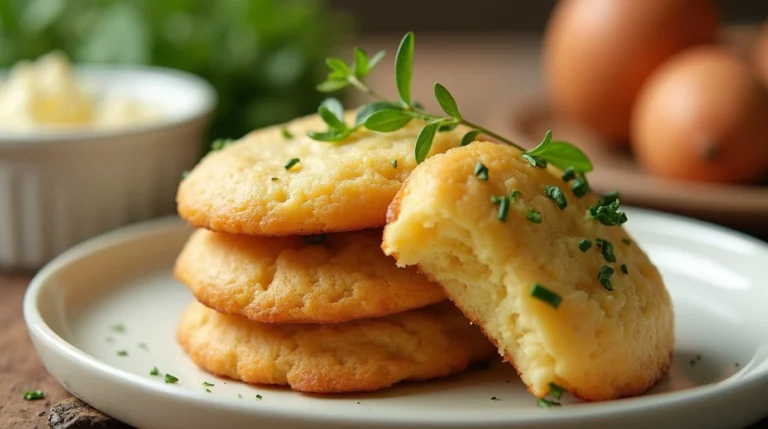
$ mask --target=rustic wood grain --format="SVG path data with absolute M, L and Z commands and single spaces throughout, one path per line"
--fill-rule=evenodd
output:
M 0 429 L 47 428 L 47 415 L 52 405 L 71 395 L 56 382 L 46 371 L 36 353 L 27 332 L 22 313 L 22 304 L 23 296 L 30 279 L 29 277 L 0 277 L 0 340 Z M 44 400 L 28 401 L 23 399 L 24 391 L 42 389 L 45 395 Z

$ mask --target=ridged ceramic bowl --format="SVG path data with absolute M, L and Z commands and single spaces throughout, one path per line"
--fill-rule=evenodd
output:
M 175 192 L 183 172 L 193 167 L 200 157 L 204 138 L 216 100 L 214 89 L 202 79 L 183 72 L 161 68 L 125 66 L 82 66 L 75 69 L 76 76 L 85 88 L 96 94 L 124 95 L 162 110 L 163 120 L 145 125 L 108 130 L 95 129 L 57 130 L 18 133 L 0 132 L 0 271 L 37 270 L 55 256 L 77 243 L 123 225 L 173 213 L 175 209 Z

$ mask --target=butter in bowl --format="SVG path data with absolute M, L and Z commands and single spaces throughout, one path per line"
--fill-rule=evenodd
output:
M 214 89 L 203 79 L 181 71 L 147 66 L 71 64 L 63 53 L 53 52 L 32 61 L 22 61 L 0 75 L 0 271 L 35 270 L 66 249 L 83 240 L 123 225 L 174 213 L 176 188 L 183 173 L 198 162 L 216 101 Z

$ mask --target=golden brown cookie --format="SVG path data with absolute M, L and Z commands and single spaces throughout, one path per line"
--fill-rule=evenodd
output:
M 415 267 L 398 268 L 393 259 L 384 255 L 380 248 L 382 229 L 376 229 L 308 237 L 264 237 L 215 233 L 202 228 L 193 233 L 177 259 L 174 272 L 177 278 L 188 287 L 199 301 L 223 313 L 241 315 L 256 321 L 270 323 L 335 323 L 364 318 L 377 317 L 422 307 L 447 299 L 441 287 L 416 271 Z
M 588 207 L 598 202 L 592 193 L 578 199 L 557 170 L 533 167 L 512 147 L 482 141 L 428 159 L 411 174 L 391 206 L 383 244 L 386 253 L 396 256 L 399 266 L 415 266 L 443 285 L 450 299 L 496 343 L 501 354 L 515 366 L 533 395 L 546 396 L 551 382 L 585 400 L 603 400 L 639 394 L 656 383 L 668 370 L 674 342 L 673 306 L 660 274 L 640 247 L 621 226 L 607 226 L 587 216 Z M 547 185 L 561 189 L 568 204 L 562 209 L 546 193 Z M 518 191 L 516 198 L 507 200 L 508 210 L 504 221 L 500 220 L 501 198 Z M 479 161 L 487 168 L 487 180 L 483 180 L 474 173 Z M 605 285 L 597 278 L 602 269 L 608 280 Z M 588 249 L 580 242 L 586 239 L 593 245 Z
M 423 380 L 456 374 L 466 369 L 469 364 L 491 358 L 495 353 L 494 346 L 449 303 L 442 303 L 426 308 L 375 319 L 369 319 L 337 324 L 294 324 L 282 325 L 253 322 L 241 317 L 224 315 L 195 302 L 183 314 L 178 326 L 178 341 L 196 364 L 211 373 L 255 384 L 289 385 L 292 389 L 305 392 L 332 393 L 379 390 L 405 380 Z
M 415 120 L 399 131 L 380 133 L 362 129 L 354 133 L 345 142 L 333 143 L 316 141 L 306 136 L 308 131 L 322 131 L 328 128 L 316 114 L 291 121 L 284 126 L 293 137 L 286 138 L 280 125 L 255 131 L 223 149 L 207 155 L 180 184 L 177 194 L 177 211 L 191 225 L 225 233 L 278 236 L 313 234 L 363 229 L 384 226 L 387 207 L 404 180 L 416 165 L 414 158 L 414 143 L 425 122 Z M 465 129 L 461 127 L 453 131 L 438 133 L 430 154 L 438 153 L 459 145 Z M 350 112 L 348 123 L 355 120 Z M 292 159 L 299 159 L 294 165 L 290 165 Z

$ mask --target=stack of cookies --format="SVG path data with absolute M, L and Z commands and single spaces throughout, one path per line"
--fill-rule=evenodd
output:
M 308 131 L 322 131 L 325 125 L 316 114 L 285 124 L 256 131 L 206 156 L 182 182 L 177 192 L 178 214 L 196 228 L 176 261 L 175 275 L 198 300 L 181 315 L 177 339 L 196 365 L 214 374 L 256 384 L 287 385 L 298 391 L 322 393 L 378 390 L 406 380 L 425 380 L 463 372 L 472 363 L 486 360 L 497 354 L 496 348 L 450 303 L 441 286 L 419 273 L 415 267 L 400 268 L 380 249 L 388 205 L 416 165 L 413 154 L 414 142 L 424 124 L 416 121 L 396 132 L 382 133 L 360 130 L 341 143 L 324 143 L 305 137 Z M 438 133 L 429 156 L 457 147 L 466 129 Z

